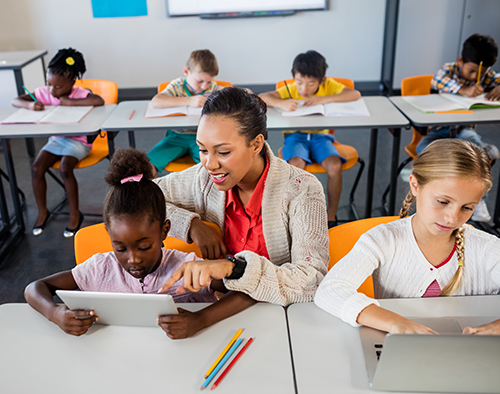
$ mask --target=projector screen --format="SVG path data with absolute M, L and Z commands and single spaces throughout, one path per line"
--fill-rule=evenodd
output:
M 230 0 L 167 0 L 167 11 L 169 16 L 188 16 L 208 14 L 227 14 L 226 17 L 277 15 L 281 15 L 280 11 L 319 10 L 323 10 L 327 9 L 327 0 Z

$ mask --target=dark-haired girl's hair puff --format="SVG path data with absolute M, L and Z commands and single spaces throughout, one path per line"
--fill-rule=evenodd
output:
M 62 76 L 74 80 L 81 79 L 86 70 L 85 62 L 83 56 L 80 52 L 76 50 L 71 48 L 59 50 L 55 56 L 51 60 L 48 66 L 48 70 L 52 73 L 56 75 Z
M 104 204 L 103 215 L 105 224 L 108 228 L 111 218 L 124 215 L 135 216 L 139 215 L 148 217 L 151 222 L 158 222 L 162 225 L 166 219 L 166 210 L 165 199 L 163 193 L 157 184 L 152 181 L 153 177 L 153 169 L 148 157 L 145 153 L 134 148 L 118 149 L 113 156 L 105 180 L 111 187 L 106 196 Z M 121 183 L 127 178 L 134 177 L 142 175 L 140 180 L 131 180 Z

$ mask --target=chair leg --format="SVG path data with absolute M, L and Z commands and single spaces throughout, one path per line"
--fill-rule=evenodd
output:
M 358 162 L 360 165 L 356 178 L 350 193 L 349 200 L 350 208 L 356 220 L 359 220 L 359 216 L 356 209 L 354 202 L 355 191 L 356 191 L 358 185 L 363 172 L 364 171 L 365 163 L 361 158 L 358 158 Z
M 384 216 L 388 215 L 387 202 L 387 196 L 390 190 L 390 183 L 385 190 L 382 196 L 382 213 Z M 400 174 L 404 167 L 414 159 L 410 157 L 409 157 L 403 161 L 399 166 L 397 170 L 397 176 L 398 178 Z

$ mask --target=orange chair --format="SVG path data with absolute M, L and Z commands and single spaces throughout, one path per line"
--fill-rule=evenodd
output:
M 196 164 L 196 163 L 189 154 L 181 157 L 170 162 L 165 168 L 166 171 L 173 172 L 179 172 L 191 167 Z M 226 81 L 214 80 L 219 86 L 224 87 L 232 87 L 231 83 Z M 168 85 L 171 81 L 161 83 L 158 87 L 158 93 L 161 93 Z
M 111 81 L 94 79 L 84 79 L 80 80 L 76 79 L 75 86 L 81 87 L 87 89 L 100 96 L 104 99 L 105 104 L 116 104 L 118 97 L 118 88 L 116 83 Z M 94 141 L 90 154 L 76 164 L 75 169 L 86 168 L 96 164 L 108 157 L 109 153 L 107 132 L 101 131 Z M 67 202 L 66 196 L 51 210 L 54 214 L 61 213 L 57 211 Z M 56 182 L 64 188 L 64 183 L 54 174 L 49 169 L 48 173 Z M 55 169 L 60 169 L 61 161 L 58 161 L 51 167 Z M 85 214 L 88 216 L 102 216 L 100 215 Z
M 401 92 L 401 96 L 424 95 L 431 94 L 431 81 L 434 75 L 423 75 L 419 76 L 409 77 L 402 80 Z M 423 135 L 414 128 L 412 128 L 412 141 L 404 148 L 409 157 L 400 164 L 397 171 L 397 175 L 399 175 L 405 166 L 413 160 L 417 155 L 416 148 L 423 136 Z M 390 190 L 390 185 L 388 185 L 382 196 L 382 209 L 387 213 L 386 204 L 387 196 Z
M 353 247 L 363 233 L 380 224 L 391 222 L 400 218 L 397 216 L 383 216 L 359 220 L 347 223 L 334 227 L 329 230 L 329 257 L 330 255 L 329 269 L 347 254 Z M 372 277 L 370 275 L 359 288 L 358 291 L 363 293 L 369 297 L 374 298 L 374 293 Z
M 80 264 L 95 254 L 109 252 L 113 250 L 109 235 L 105 228 L 104 223 L 99 223 L 97 224 L 82 228 L 76 233 L 74 241 L 75 256 L 76 264 Z M 164 243 L 165 248 L 179 250 L 188 253 L 194 252 L 198 257 L 202 257 L 199 249 L 194 243 L 188 244 L 181 240 L 173 237 L 167 237 Z M 207 222 L 203 222 L 215 231 L 221 234 L 220 228 L 215 224 Z
M 342 144 L 335 139 L 334 145 L 337 149 L 339 153 L 347 161 L 342 166 L 342 170 L 344 171 L 352 167 L 357 163 L 359 163 L 360 167 L 350 193 L 349 200 L 350 207 L 356 219 L 360 219 L 354 204 L 354 198 L 355 192 L 364 169 L 365 163 L 359 156 L 357 150 L 351 146 Z M 314 173 L 324 173 L 326 172 L 320 164 L 316 163 L 311 163 L 313 164 L 306 165 L 304 169 L 309 172 Z M 327 77 L 341 83 L 349 88 L 354 89 L 354 82 L 352 79 Z M 276 85 L 276 90 L 286 85 L 294 83 L 294 79 L 280 80 Z M 282 159 L 282 148 L 279 148 L 278 155 Z M 334 130 L 330 130 L 330 134 L 334 135 Z

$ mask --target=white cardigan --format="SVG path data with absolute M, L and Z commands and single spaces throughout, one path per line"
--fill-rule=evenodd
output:
M 283 305 L 299 302 L 311 302 L 318 286 L 326 273 L 329 261 L 326 204 L 322 186 L 316 177 L 285 162 L 274 156 L 267 142 L 265 145 L 269 162 L 269 171 L 265 183 L 262 201 L 262 218 L 263 232 L 270 260 L 251 251 L 241 251 L 237 256 L 246 259 L 247 265 L 244 274 L 239 280 L 225 280 L 225 285 L 228 289 L 246 293 L 256 300 Z M 172 228 L 169 235 L 190 242 L 188 235 L 192 219 L 196 218 L 215 223 L 224 231 L 226 193 L 217 189 L 205 168 L 199 164 L 182 172 L 172 173 L 156 180 L 167 200 L 167 216 L 170 220 Z
M 409 298 L 422 297 L 429 285 L 436 279 L 442 289 L 450 281 L 458 267 L 456 251 L 450 261 L 440 268 L 436 268 L 429 263 L 419 248 L 413 233 L 410 217 L 380 225 L 363 234 L 350 252 L 331 269 L 319 287 L 315 297 L 315 303 L 321 308 L 354 326 L 359 326 L 356 321 L 360 312 L 370 304 L 380 304 L 376 301 L 357 291 L 358 287 L 373 273 L 374 292 L 376 298 Z M 465 243 L 464 268 L 462 281 L 455 295 L 473 295 L 496 294 L 500 291 L 500 239 L 470 226 L 465 226 L 464 237 Z

